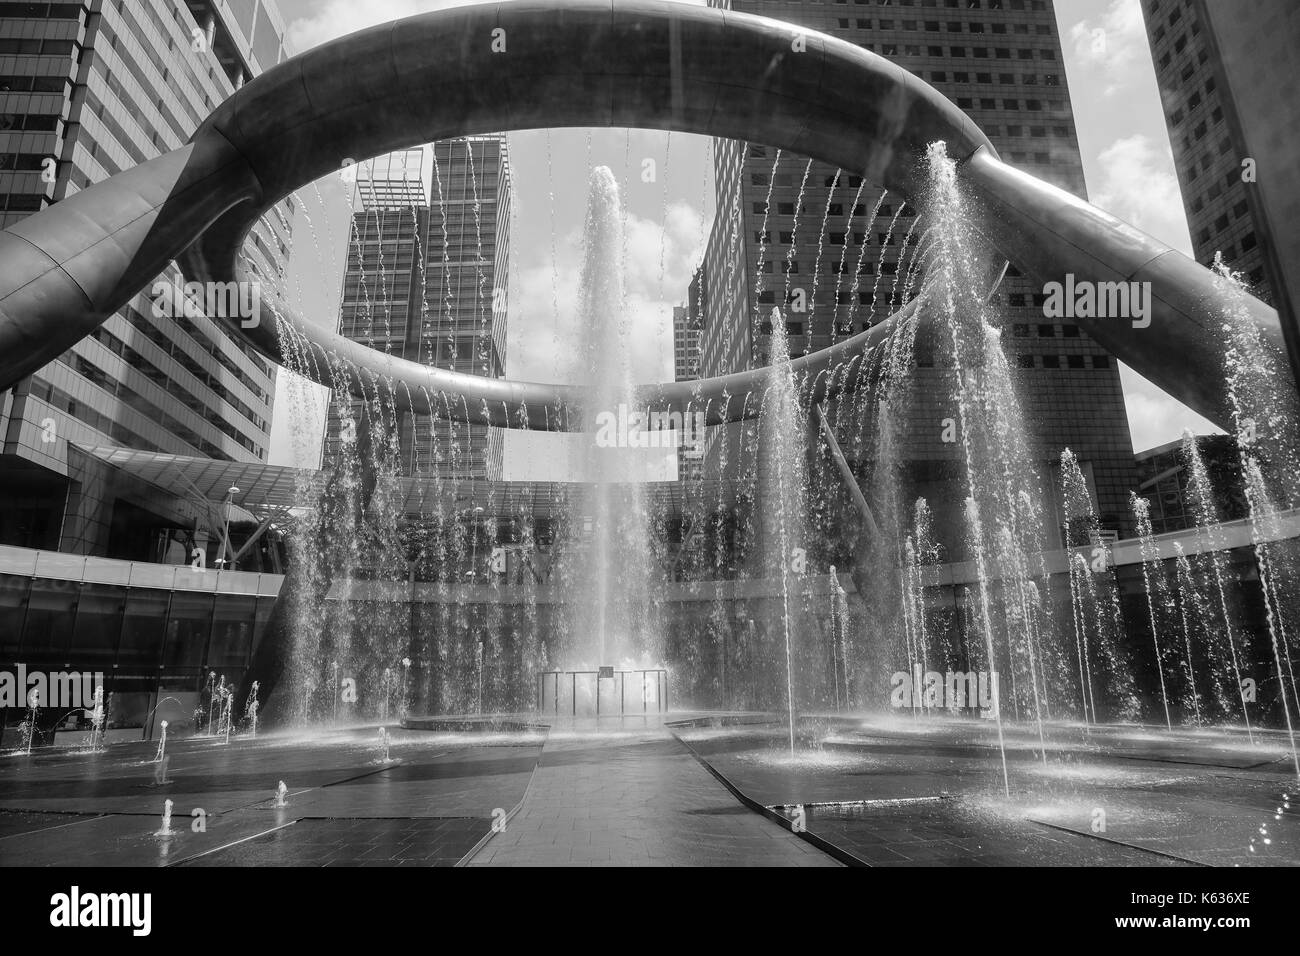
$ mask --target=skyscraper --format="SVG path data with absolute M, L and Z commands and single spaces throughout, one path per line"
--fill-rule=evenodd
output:
M 339 333 L 369 346 L 409 360 L 460 372 L 501 378 L 505 371 L 506 294 L 509 254 L 511 184 L 506 139 L 502 134 L 441 140 L 425 149 L 405 150 L 362 163 L 357 170 L 356 203 L 340 315 Z M 437 410 L 405 416 L 398 425 L 402 474 L 468 478 L 501 478 L 504 440 L 500 429 L 451 421 Z M 328 425 L 327 449 L 338 443 L 341 425 L 333 409 Z
M 674 378 L 677 382 L 699 379 L 699 356 L 700 334 L 699 313 L 689 305 L 683 306 L 675 306 L 673 310 L 674 345 Z M 701 273 L 697 272 L 697 278 Z
M 1300 298 L 1293 267 L 1300 256 L 1300 185 L 1294 172 L 1295 157 L 1300 154 L 1300 133 L 1295 122 L 1295 103 L 1300 91 L 1296 60 L 1300 36 L 1300 7 L 1287 0 L 1254 0 L 1248 3 L 1208 3 L 1203 0 L 1143 0 L 1142 7 L 1196 258 L 1208 266 L 1217 252 L 1252 284 L 1254 292 L 1279 309 L 1293 367 L 1300 369 L 1300 335 L 1297 331 L 1295 305 Z
M 7 226 L 101 180 L 182 145 L 215 106 L 252 77 L 285 59 L 284 26 L 273 0 L 113 0 L 53 3 L 0 0 L 0 226 Z M 147 288 L 79 344 L 0 397 L 0 490 L 13 505 L 0 522 L 0 539 L 49 547 L 69 484 L 80 482 L 69 463 L 68 445 L 111 446 L 249 462 L 266 460 L 275 387 L 275 368 L 235 339 L 222 322 L 204 317 L 181 321 L 154 312 Z M 289 254 L 293 197 L 270 211 L 245 246 L 246 265 L 261 282 L 278 283 Z M 172 267 L 160 279 L 176 283 L 180 274 Z
M 702 334 L 702 373 L 707 376 L 760 366 L 768 361 L 768 314 L 783 301 L 792 355 L 823 348 L 880 320 L 901 303 L 905 284 L 901 272 L 915 241 L 915 213 L 895 195 L 885 195 L 858 176 L 756 143 L 719 140 L 714 142 L 716 215 L 702 263 L 709 288 Z M 827 33 L 889 58 L 947 95 L 985 131 L 1006 161 L 1082 197 L 1083 174 L 1053 7 L 1047 0 L 989 0 L 985 3 L 876 4 L 801 0 L 733 0 L 730 9 L 776 18 Z M 1073 449 L 1090 475 L 1104 527 L 1127 531 L 1127 497 L 1135 467 L 1117 363 L 1075 324 L 1043 318 L 1041 291 L 1011 269 L 994 299 L 1005 317 L 1004 350 L 1018 370 L 1035 450 L 1045 474 L 1063 446 Z M 943 370 L 925 366 L 924 357 L 914 375 L 934 401 L 917 402 L 905 452 L 921 487 L 938 496 L 956 447 L 941 441 L 937 406 L 946 389 Z M 811 304 L 803 313 L 789 307 L 789 296 L 799 293 Z M 843 436 L 847 453 L 855 454 L 853 436 Z
M 702 304 L 704 272 L 702 268 L 697 270 L 690 285 L 687 304 L 673 308 L 674 375 L 675 381 L 692 381 L 700 378 L 700 332 L 702 320 Z M 678 480 L 701 474 L 701 461 L 694 455 L 688 455 L 686 447 L 678 449 Z

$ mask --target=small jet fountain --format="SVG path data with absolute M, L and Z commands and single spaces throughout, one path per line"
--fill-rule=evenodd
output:
M 400 708 L 400 717 L 405 718 L 407 714 L 407 709 L 409 678 L 409 674 L 411 663 L 411 659 L 405 656 L 402 660 L 403 673 L 401 697 Z
M 37 732 L 37 718 L 40 708 L 39 704 L 40 700 L 39 690 L 33 689 L 28 696 L 28 714 L 26 719 L 21 725 L 21 732 L 25 747 L 25 754 L 31 755 L 33 743 Z
M 245 712 L 245 719 L 249 728 L 249 734 L 251 738 L 256 738 L 257 726 L 257 715 L 259 704 L 258 699 L 259 681 L 254 681 L 252 685 Z
M 233 723 L 233 710 L 234 698 L 233 687 L 226 687 L 223 677 L 219 690 L 220 695 L 219 710 L 220 714 L 218 726 L 219 732 L 224 738 L 224 743 L 229 744 Z
M 171 828 L 171 822 L 173 807 L 173 801 L 170 799 L 165 799 L 161 828 L 153 835 L 160 837 L 169 837 L 175 835 L 175 831 Z
M 333 698 L 333 721 L 337 726 L 338 718 L 339 688 L 339 664 L 337 660 L 331 662 L 333 674 L 332 694 Z
M 209 702 L 208 707 L 208 716 L 207 735 L 212 737 L 214 733 L 215 707 L 215 689 L 217 676 L 215 671 L 210 671 L 207 682 L 206 688 Z
M 161 732 L 158 746 L 155 757 L 153 762 L 160 763 L 164 760 L 165 755 L 166 742 L 168 723 L 165 719 L 161 723 Z
M 106 713 L 104 698 L 104 690 L 102 684 L 96 686 L 91 713 L 91 730 L 89 744 L 89 751 L 94 752 L 103 752 L 105 745 L 105 735 Z

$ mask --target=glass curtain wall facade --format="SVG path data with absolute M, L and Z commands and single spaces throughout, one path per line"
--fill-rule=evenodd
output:
M 440 368 L 490 377 L 504 376 L 511 203 L 511 182 L 506 137 L 488 134 L 435 142 L 424 151 L 403 151 L 365 163 L 358 177 L 357 201 L 361 208 L 354 215 L 340 311 L 340 334 L 387 353 Z M 436 408 L 402 416 L 398 424 L 401 474 L 459 478 L 501 478 L 504 440 L 500 429 L 452 422 Z M 326 454 L 338 448 L 342 425 L 336 409 L 331 409 L 326 436 Z M 419 181 L 427 187 L 418 190 L 410 172 L 414 162 L 422 163 Z M 359 422 L 364 403 L 352 401 L 352 417 Z
M 88 0 L 82 3 L 0 2 L 0 227 L 10 225 L 90 185 L 184 144 L 211 110 L 248 79 L 286 58 L 283 23 L 272 0 Z M 275 390 L 275 368 L 234 339 L 219 321 L 204 317 L 180 321 L 156 314 L 146 289 L 90 336 L 0 398 L 0 471 L 34 465 L 60 476 L 68 476 L 67 444 L 126 447 L 235 461 L 266 460 Z M 294 201 L 290 198 L 273 208 L 251 235 L 244 251 L 246 265 L 261 283 L 280 283 L 289 251 Z M 158 278 L 175 283 L 180 275 L 173 267 Z
M 207 583 L 207 589 L 189 589 L 188 569 L 154 568 L 133 563 L 93 560 L 93 565 L 71 577 L 48 576 L 0 572 L 0 659 L 6 669 L 47 672 L 102 673 L 106 695 L 111 695 L 110 727 L 154 731 L 151 720 L 155 708 L 169 696 L 183 705 L 165 710 L 169 720 L 188 720 L 211 673 L 237 688 L 242 684 L 273 612 L 280 581 L 279 576 L 226 573 L 220 584 Z M 0 554 L 5 572 L 17 570 L 23 559 L 11 560 Z M 15 724 L 21 708 L 10 708 L 5 724 Z M 50 726 L 62 715 L 50 714 L 42 726 Z
M 801 314 L 785 309 L 791 353 L 795 355 L 826 347 L 883 319 L 901 300 L 901 275 L 917 240 L 915 212 L 894 195 L 886 195 L 871 220 L 881 190 L 861 177 L 756 143 L 714 141 L 717 215 L 706 248 L 702 374 L 709 376 L 761 366 L 768 362 L 769 314 L 787 289 L 801 289 L 814 308 Z M 1054 9 L 1048 0 L 838 0 L 711 0 L 713 5 L 787 21 L 825 32 L 888 58 L 948 96 L 986 132 L 1004 160 L 1081 197 L 1086 192 Z M 1103 527 L 1125 534 L 1129 529 L 1127 496 L 1134 479 L 1133 452 L 1116 360 L 1071 322 L 1043 318 L 1042 292 L 1012 268 L 993 300 L 1004 320 L 1003 346 L 1021 381 L 1026 412 L 1044 480 L 1052 473 L 1051 461 L 1067 446 L 1088 463 Z M 918 352 L 919 392 L 904 449 L 919 489 L 936 509 L 936 526 L 960 526 L 959 502 L 950 501 L 947 477 L 958 464 L 957 446 L 941 441 L 941 405 L 949 389 L 945 371 Z M 715 474 L 724 456 L 717 443 L 726 435 L 728 469 L 737 461 L 741 426 L 713 430 L 706 469 Z M 856 435 L 839 436 L 847 455 L 858 456 Z
M 1255 294 L 1279 309 L 1294 368 L 1300 370 L 1300 333 L 1296 325 L 1296 301 L 1300 296 L 1291 264 L 1300 256 L 1300 186 L 1293 172 L 1293 159 L 1300 147 L 1294 104 L 1300 91 L 1293 66 L 1300 37 L 1300 7 L 1290 0 L 1253 0 L 1249 3 L 1208 3 L 1204 0 L 1141 0 L 1178 177 L 1197 259 L 1208 266 L 1219 252 L 1232 269 L 1243 274 Z

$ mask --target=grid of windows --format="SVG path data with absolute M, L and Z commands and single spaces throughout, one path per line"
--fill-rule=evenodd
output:
M 357 198 L 363 207 L 354 214 L 341 300 L 339 333 L 369 347 L 438 368 L 492 377 L 504 376 L 505 298 L 511 199 L 509 164 L 505 136 L 473 136 L 433 143 L 428 150 L 432 159 L 430 203 L 408 188 L 409 165 L 377 159 Z M 399 425 L 399 450 L 402 473 L 462 477 L 501 477 L 503 442 L 491 427 L 447 421 L 433 398 L 433 412 L 405 415 Z M 326 441 L 327 455 L 337 449 L 343 429 L 337 408 L 331 408 Z M 376 181 L 384 169 L 400 167 L 402 179 L 391 189 Z M 357 422 L 365 409 L 354 401 L 351 415 Z
M 717 215 L 703 261 L 708 284 L 720 290 L 706 305 L 702 343 L 704 375 L 762 366 L 768 362 L 767 323 L 772 307 L 784 304 L 792 354 L 808 353 L 868 328 L 898 308 L 909 297 L 909 269 L 918 239 L 915 211 L 861 178 L 760 144 L 714 142 Z M 854 3 L 851 17 L 842 5 L 801 0 L 715 0 L 715 5 L 792 22 L 830 34 L 887 57 L 949 96 L 993 141 L 1004 160 L 1079 196 L 1085 190 L 1070 98 L 1053 7 L 1048 2 L 976 2 Z M 1127 497 L 1134 465 L 1118 368 L 1102 348 L 1076 329 L 1074 335 L 1008 341 L 1008 358 L 1021 368 L 1027 414 L 1044 464 L 1067 445 L 1092 462 L 1103 523 L 1116 530 L 1127 531 Z M 931 356 L 918 352 L 919 378 L 935 395 L 914 403 L 917 421 L 909 427 L 910 455 L 939 461 L 954 454 L 927 425 L 947 387 Z M 1040 292 L 1012 268 L 998 292 L 996 305 L 1009 323 L 1031 325 L 1042 319 Z M 712 466 L 720 463 L 712 438 L 708 455 Z M 854 436 L 840 436 L 847 451 L 855 448 Z
M 1268 286 L 1263 253 L 1249 206 L 1241 162 L 1246 151 L 1237 143 L 1227 111 L 1233 109 L 1231 97 L 1220 87 L 1201 10 L 1195 5 L 1171 0 L 1143 0 L 1142 6 L 1177 170 L 1196 257 L 1203 265 L 1212 265 L 1217 252 L 1236 270 L 1244 274 L 1262 299 L 1272 302 L 1272 291 Z
M 130 725 L 134 719 L 148 722 L 152 705 L 168 690 L 200 687 L 208 672 L 215 669 L 236 684 L 250 665 L 252 653 L 268 623 L 276 598 L 251 594 L 215 594 L 160 587 L 122 586 L 0 573 L 0 656 L 7 662 L 22 661 L 34 668 L 60 670 L 74 659 L 83 670 L 103 672 L 106 693 L 113 695 L 116 719 Z
M 260 61 L 250 53 L 252 39 L 219 4 L 208 0 L 103 0 L 97 3 L 5 3 L 0 10 L 0 228 L 99 181 L 183 144 L 212 109 L 258 69 Z M 95 410 L 79 401 L 72 416 L 117 443 L 154 450 L 238 460 L 266 459 L 275 371 L 219 324 L 207 319 L 150 319 L 148 298 L 142 293 L 113 320 L 93 337 L 161 387 L 145 394 L 115 382 Z M 278 208 L 254 229 L 243 254 L 247 264 L 264 282 L 279 282 L 289 250 L 291 214 Z M 16 398 L 43 393 L 80 394 L 85 380 L 83 362 L 51 363 L 15 389 Z M 4 451 L 59 466 L 44 452 L 6 443 Z M 150 425 L 126 430 L 118 423 L 128 411 L 144 414 Z M 16 401 L 11 413 L 26 417 L 40 412 Z M 256 7 L 274 13 L 274 0 L 253 0 Z M 279 60 L 279 34 L 267 32 L 278 50 L 268 66 Z M 200 31 L 208 41 L 196 49 L 193 38 Z M 266 30 L 278 30 L 276 12 Z M 186 426 L 190 410 L 200 419 Z M 162 278 L 176 279 L 174 268 Z

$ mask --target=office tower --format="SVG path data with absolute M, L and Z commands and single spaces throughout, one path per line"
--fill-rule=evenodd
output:
M 504 135 L 462 137 L 388 155 L 358 164 L 353 224 L 344 283 L 339 330 L 342 335 L 402 358 L 454 371 L 496 377 L 504 376 L 511 195 L 507 146 Z M 399 423 L 400 470 L 403 474 L 463 478 L 501 478 L 504 442 L 502 429 L 451 421 L 435 401 L 434 413 L 405 414 Z M 337 447 L 341 424 L 334 408 L 327 426 L 327 450 Z M 352 399 L 354 417 L 360 415 L 361 404 Z
M 800 288 L 813 305 L 806 311 L 785 310 L 791 354 L 823 348 L 884 318 L 902 300 L 901 252 L 913 250 L 915 214 L 897 195 L 886 195 L 871 219 L 881 189 L 851 174 L 759 144 L 717 139 L 714 144 L 717 213 L 703 259 L 709 285 L 702 336 L 702 374 L 709 376 L 766 364 L 770 310 Z M 986 132 L 1004 160 L 1077 195 L 1084 195 L 1084 181 L 1053 6 L 1044 0 L 988 0 L 982 3 L 825 3 L 802 0 L 734 0 L 730 9 L 776 18 L 827 33 L 888 58 L 946 94 Z M 1129 528 L 1127 499 L 1135 466 L 1116 361 L 1074 324 L 1043 318 L 1042 291 L 1012 269 L 994 299 L 1005 318 L 1004 348 L 1020 378 L 1035 453 L 1045 476 L 1062 447 L 1074 449 L 1091 481 L 1104 527 L 1125 533 Z M 941 441 L 939 409 L 947 388 L 942 370 L 926 367 L 923 355 L 915 376 L 928 399 L 917 402 L 905 449 L 921 488 L 938 497 L 958 451 Z M 732 428 L 726 459 L 735 463 L 739 426 Z M 850 458 L 860 454 L 853 436 L 840 436 Z M 710 447 L 709 468 L 715 467 L 719 449 Z M 825 234 L 819 258 L 819 231 L 825 213 Z
M 1299 295 L 1293 265 L 1300 257 L 1300 184 L 1294 172 L 1295 157 L 1300 154 L 1300 131 L 1295 122 L 1295 104 L 1300 94 L 1297 49 L 1300 44 L 1300 7 L 1288 0 L 1252 0 L 1248 3 L 1208 3 L 1203 0 L 1143 0 L 1142 7 L 1196 258 L 1208 266 L 1218 251 L 1233 269 L 1244 274 L 1256 294 L 1278 308 L 1293 366 L 1300 369 L 1300 337 L 1297 333 L 1295 306 Z
M 273 0 L 117 0 L 48 3 L 0 0 L 0 227 L 6 227 L 94 183 L 184 144 L 212 110 L 244 82 L 286 58 L 283 24 Z M 147 288 L 73 348 L 0 397 L 0 490 L 11 504 L 0 521 L 0 541 L 50 547 L 57 543 L 63 498 L 83 482 L 69 463 L 69 447 L 124 446 L 134 449 L 249 462 L 266 461 L 275 384 L 275 368 L 233 338 L 222 319 L 177 320 L 155 313 Z M 245 246 L 245 262 L 261 283 L 277 283 L 288 255 L 293 199 L 274 206 Z M 172 266 L 159 279 L 177 282 L 180 274 Z
M 699 368 L 700 324 L 698 311 L 689 304 L 685 306 L 675 306 L 673 310 L 674 348 L 674 378 L 677 382 L 699 379 Z M 697 270 L 696 281 L 691 282 L 693 291 L 701 273 Z
M 702 318 L 702 304 L 704 273 L 702 268 L 696 271 L 689 286 L 688 301 L 685 306 L 675 306 L 673 310 L 674 377 L 676 381 L 690 381 L 700 379 L 700 333 Z M 697 453 L 688 454 L 688 448 L 680 447 L 678 451 L 678 479 L 697 477 L 702 473 L 702 463 Z

